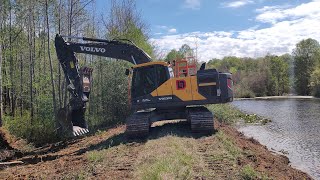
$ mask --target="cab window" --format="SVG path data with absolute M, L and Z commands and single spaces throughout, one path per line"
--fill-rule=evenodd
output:
M 134 98 L 142 96 L 149 94 L 156 89 L 157 85 L 157 80 L 155 68 L 154 66 L 147 66 L 145 67 L 141 67 L 134 69 L 133 73 L 132 86 L 132 90 L 131 88 L 132 93 L 132 97 Z
M 167 67 L 168 66 L 157 65 L 157 69 L 156 67 L 157 71 L 158 83 L 158 87 L 160 86 L 169 79 L 169 73 Z

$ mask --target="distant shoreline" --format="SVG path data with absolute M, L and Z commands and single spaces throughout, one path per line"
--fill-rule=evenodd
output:
M 234 98 L 234 100 L 263 100 L 278 99 L 320 99 L 320 98 L 318 98 L 311 96 L 300 96 L 292 95 L 289 95 L 285 96 L 265 96 L 261 97 L 247 98 Z

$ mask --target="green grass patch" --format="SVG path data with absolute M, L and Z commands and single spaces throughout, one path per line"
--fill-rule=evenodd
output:
M 231 139 L 221 131 L 219 131 L 216 135 L 217 137 L 223 145 L 224 147 L 229 153 L 231 155 L 233 159 L 237 159 L 241 154 L 241 149 L 237 146 L 235 144 L 233 140 Z
M 172 136 L 168 136 L 157 141 L 153 140 L 149 141 L 145 144 L 144 152 L 140 153 L 144 155 L 140 157 L 139 162 L 137 166 L 137 171 L 136 178 L 139 179 L 149 180 L 150 179 L 191 179 L 195 176 L 194 167 L 198 166 L 202 163 L 199 163 L 199 158 L 195 152 L 195 145 L 191 141 L 196 141 L 192 139 L 189 139 L 190 141 L 186 141 L 182 138 Z
M 91 162 L 94 163 L 102 162 L 104 158 L 104 152 L 103 150 L 99 151 L 93 150 L 95 151 L 91 151 L 86 154 L 87 159 Z
M 220 121 L 228 124 L 232 124 L 242 119 L 246 123 L 258 123 L 265 124 L 268 122 L 270 122 L 270 120 L 265 119 L 255 114 L 247 114 L 241 111 L 235 107 L 230 104 L 215 104 L 208 106 L 209 107 L 207 108 L 213 112 L 215 117 Z
M 254 170 L 254 168 L 249 165 L 245 165 L 247 166 L 244 166 L 240 172 L 241 179 L 246 180 L 253 180 L 258 179 L 259 175 L 260 177 L 259 173 Z
M 252 166 L 248 165 L 247 165 L 243 167 L 240 172 L 240 176 L 242 180 L 256 180 L 254 179 L 268 180 L 273 179 L 262 173 L 262 174 L 256 171 Z
M 216 117 L 221 121 L 230 124 L 234 123 L 240 119 L 244 114 L 245 113 L 243 113 L 229 104 L 214 104 L 209 106 L 208 105 L 208 109 L 212 111 L 213 112 L 215 117 Z

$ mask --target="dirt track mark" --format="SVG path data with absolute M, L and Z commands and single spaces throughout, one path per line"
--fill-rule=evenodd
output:
M 198 151 L 202 158 L 208 171 L 208 179 L 237 179 L 237 175 L 235 174 L 235 170 L 236 170 L 233 163 L 231 162 L 233 161 L 228 153 L 223 150 L 222 145 L 221 143 L 217 141 L 214 137 L 206 137 L 206 138 L 199 140 Z

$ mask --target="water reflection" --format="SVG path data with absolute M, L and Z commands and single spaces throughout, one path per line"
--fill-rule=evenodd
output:
M 304 100 L 286 99 L 280 99 L 276 100 L 245 100 L 235 101 L 231 104 L 248 113 L 254 113 L 272 120 L 273 121 L 264 126 L 247 125 L 238 128 L 248 136 L 252 136 L 270 149 L 274 149 L 276 151 L 281 151 L 288 152 L 287 156 L 288 156 L 293 166 L 306 172 L 316 179 L 320 179 L 320 100 L 312 99 Z

